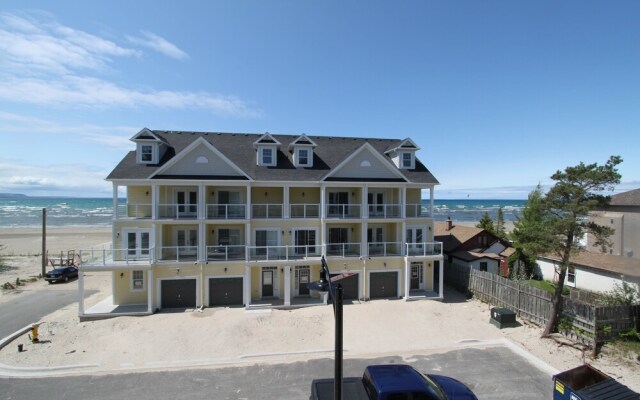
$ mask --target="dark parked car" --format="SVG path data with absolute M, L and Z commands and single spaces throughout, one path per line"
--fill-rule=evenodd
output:
M 78 269 L 72 266 L 62 267 L 56 268 L 46 273 L 45 277 L 44 279 L 50 283 L 57 282 L 62 282 L 60 281 L 68 282 L 70 279 L 78 277 Z

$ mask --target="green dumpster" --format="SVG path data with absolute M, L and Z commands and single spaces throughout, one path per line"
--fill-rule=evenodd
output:
M 640 394 L 621 384 L 612 378 L 587 364 L 574 368 L 553 376 L 554 388 L 554 393 L 553 400 L 640 400 Z

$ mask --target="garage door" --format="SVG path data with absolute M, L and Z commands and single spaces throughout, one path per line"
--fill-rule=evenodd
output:
M 196 279 L 174 279 L 170 280 L 161 280 L 161 308 L 191 308 L 196 307 Z
M 243 305 L 243 277 L 234 277 L 232 278 L 215 278 L 209 279 L 209 306 L 216 306 Z
M 382 298 L 397 297 L 398 293 L 397 289 L 398 285 L 398 272 L 378 272 L 370 274 L 370 298 Z
M 343 300 L 358 300 L 358 274 L 356 274 L 351 276 L 341 279 L 335 282 L 341 284 L 343 288 Z M 341 274 L 331 274 L 331 277 L 333 277 Z

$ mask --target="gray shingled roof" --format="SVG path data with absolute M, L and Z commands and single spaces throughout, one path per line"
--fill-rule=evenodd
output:
M 640 189 L 633 190 L 617 194 L 612 196 L 611 199 L 610 205 L 617 206 L 640 206 Z
M 396 169 L 390 158 L 384 154 L 386 150 L 396 147 L 404 140 L 392 139 L 362 138 L 317 136 L 307 136 L 318 145 L 314 150 L 313 168 L 296 168 L 293 163 L 291 153 L 288 149 L 289 144 L 296 140 L 300 135 L 270 135 L 282 144 L 278 145 L 277 167 L 265 167 L 256 165 L 256 150 L 253 145 L 263 134 L 171 131 L 151 131 L 171 146 L 158 165 L 142 165 L 136 163 L 135 151 L 130 151 L 108 176 L 106 180 L 131 179 L 146 179 L 174 156 L 183 150 L 199 137 L 206 140 L 253 179 L 257 181 L 318 181 L 364 144 L 368 143 Z M 437 178 L 416 158 L 416 168 L 412 170 L 401 170 L 401 172 L 410 182 L 417 183 L 438 184 Z

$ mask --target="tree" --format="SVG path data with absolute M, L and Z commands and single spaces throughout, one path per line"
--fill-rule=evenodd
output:
M 495 234 L 495 230 L 493 221 L 490 217 L 488 213 L 486 211 L 476 226 L 478 228 L 484 229 L 493 234 Z
M 615 167 L 623 161 L 619 156 L 611 156 L 604 165 L 592 164 L 586 165 L 581 162 L 578 166 L 566 167 L 564 171 L 558 171 L 550 177 L 556 182 L 546 194 L 542 200 L 543 230 L 545 236 L 540 244 L 561 259 L 558 272 L 558 281 L 552 300 L 552 306 L 550 318 L 543 332 L 543 337 L 557 331 L 557 324 L 562 305 L 562 293 L 567 270 L 570 265 L 571 257 L 580 251 L 579 240 L 587 233 L 594 236 L 596 246 L 608 243 L 608 238 L 613 232 L 612 228 L 596 224 L 588 220 L 588 212 L 598 207 L 606 206 L 611 198 L 600 193 L 613 190 L 614 186 L 620 182 L 621 176 Z
M 514 227 L 510 234 L 515 252 L 510 258 L 510 262 L 518 266 L 524 264 L 525 272 L 516 267 L 512 277 L 519 278 L 522 276 L 531 277 L 537 256 L 548 252 L 551 248 L 552 239 L 551 235 L 547 230 L 546 220 L 549 216 L 543 205 L 543 191 L 539 184 L 530 194 L 521 215 L 514 221 Z
M 507 238 L 507 235 L 504 222 L 504 214 L 501 206 L 498 210 L 497 215 L 495 227 L 495 232 L 496 236 L 503 240 Z

